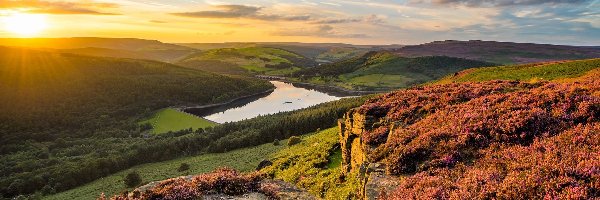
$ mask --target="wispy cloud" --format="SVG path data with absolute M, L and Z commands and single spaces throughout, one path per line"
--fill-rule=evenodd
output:
M 456 4 L 477 7 L 482 6 L 486 7 L 487 6 L 496 6 L 500 7 L 507 6 L 516 6 L 529 5 L 552 4 L 578 4 L 590 2 L 592 0 L 412 0 L 411 3 L 422 3 L 445 4 Z
M 190 12 L 172 13 L 173 15 L 186 17 L 203 18 L 241 18 L 262 20 L 285 21 L 306 21 L 311 19 L 311 17 L 307 15 L 286 15 L 270 14 L 262 12 L 263 8 L 261 7 L 241 5 L 219 5 L 215 6 L 216 10 L 206 10 L 204 11 Z
M 356 33 L 347 33 L 344 31 L 337 31 L 333 26 L 329 25 L 320 25 L 315 27 L 307 29 L 306 28 L 298 29 L 286 29 L 280 30 L 273 32 L 273 35 L 282 36 L 309 36 L 313 37 L 334 38 L 366 38 L 370 37 L 366 34 Z
M 79 14 L 102 15 L 118 15 L 115 13 L 101 11 L 104 9 L 110 9 L 119 7 L 119 5 L 111 3 L 101 3 L 88 1 L 78 2 L 54 1 L 32 0 L 2 0 L 2 3 L 0 3 L 0 9 L 17 9 L 24 10 L 31 13 L 58 14 Z

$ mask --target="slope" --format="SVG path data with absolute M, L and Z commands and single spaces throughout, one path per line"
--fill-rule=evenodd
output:
M 401 57 L 391 52 L 385 51 L 378 52 L 370 52 L 362 56 L 335 63 L 322 65 L 318 67 L 308 68 L 297 72 L 292 75 L 300 80 L 316 83 L 334 85 L 355 90 L 386 90 L 405 87 L 426 82 L 440 78 L 448 74 L 454 73 L 464 69 L 486 66 L 493 66 L 493 64 L 484 62 L 451 57 L 437 56 L 409 58 Z
M 215 49 L 191 55 L 177 62 L 180 65 L 192 68 L 226 74 L 254 74 L 283 75 L 288 74 L 301 68 L 315 65 L 314 61 L 300 55 L 280 49 L 261 47 L 246 47 L 244 48 L 233 48 Z
M 148 146 L 143 138 L 145 130 L 138 126 L 137 122 L 159 109 L 171 106 L 198 105 L 222 102 L 241 96 L 262 92 L 273 87 L 269 82 L 245 78 L 224 76 L 200 71 L 192 70 L 161 62 L 126 59 L 105 58 L 43 52 L 16 48 L 0 48 L 0 120 L 0 147 L 1 161 L 0 194 L 7 197 L 39 191 L 43 188 L 45 192 L 61 191 L 95 179 L 109 173 L 144 161 L 129 158 L 137 149 L 136 145 Z
M 433 56 L 446 56 L 470 59 L 502 64 L 520 64 L 551 61 L 596 58 L 600 57 L 600 50 L 592 48 L 586 47 L 540 44 L 503 42 L 471 40 L 472 41 L 459 41 L 450 40 L 446 41 L 438 41 L 419 45 L 407 46 L 399 49 L 394 52 L 400 55 L 408 57 Z
M 67 51 L 70 53 L 94 56 L 103 56 L 133 58 L 143 58 L 166 62 L 173 62 L 185 56 L 198 51 L 192 48 L 171 44 L 164 43 L 154 40 L 147 40 L 131 38 L 105 38 L 83 37 L 77 37 L 75 38 L 0 38 L 0 44 L 7 46 L 32 48 L 41 49 L 55 49 Z M 131 56 L 135 53 L 135 57 Z M 124 52 L 130 52 L 124 54 Z

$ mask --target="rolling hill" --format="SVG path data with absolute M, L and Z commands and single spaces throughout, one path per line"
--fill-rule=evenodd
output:
M 470 41 L 461 41 L 449 40 L 447 41 L 439 41 L 418 45 L 406 46 L 393 51 L 399 55 L 407 57 L 436 56 L 445 56 L 463 58 L 501 64 L 520 64 L 542 62 L 564 60 L 584 59 L 591 58 L 596 58 L 600 57 L 600 50 L 588 47 L 584 47 L 557 45 L 541 44 L 504 42 L 472 40 Z
M 264 91 L 273 88 L 268 82 L 249 78 L 225 76 L 181 67 L 156 61 L 93 57 L 69 54 L 53 53 L 28 49 L 0 47 L 0 122 L 0 165 L 0 193 L 4 197 L 12 197 L 18 194 L 29 194 L 34 192 L 53 193 L 77 186 L 114 172 L 145 162 L 163 160 L 198 151 L 193 149 L 177 150 L 176 146 L 185 140 L 172 135 L 149 136 L 145 127 L 137 125 L 139 121 L 150 116 L 157 110 L 171 106 L 200 105 L 223 102 L 239 97 Z M 156 151 L 160 148 L 169 148 L 169 150 Z M 152 153 L 143 153 L 144 149 Z
M 70 53 L 93 56 L 101 56 L 125 58 L 139 58 L 148 59 L 166 62 L 172 62 L 190 54 L 199 51 L 192 48 L 171 44 L 163 43 L 156 40 L 148 40 L 129 38 L 104 38 L 82 37 L 76 38 L 0 38 L 0 45 L 7 46 L 41 49 L 46 49 L 50 51 L 57 50 Z
M 389 199 L 480 199 L 484 198 L 513 199 L 541 199 L 547 197 L 555 197 L 561 199 L 593 199 L 600 196 L 596 190 L 600 175 L 596 168 L 600 163 L 597 153 L 600 149 L 599 137 L 600 127 L 600 86 L 597 74 L 600 66 L 597 60 L 566 61 L 552 64 L 540 63 L 534 71 L 553 77 L 551 81 L 522 82 L 520 77 L 502 75 L 457 83 L 421 86 L 396 91 L 371 98 L 362 105 L 347 112 L 336 128 L 328 129 L 303 137 L 300 143 L 278 151 L 271 156 L 272 165 L 262 168 L 260 179 L 267 178 L 283 179 L 319 197 L 330 199 L 346 198 Z M 202 197 L 204 191 L 218 186 L 196 179 L 175 181 L 171 179 L 155 189 L 139 193 L 143 199 L 154 194 L 190 195 L 195 198 Z M 519 74 L 528 73 L 530 65 L 499 67 L 507 74 Z M 281 188 L 261 188 L 260 192 L 276 191 Z M 556 69 L 572 69 L 578 73 L 561 70 Z M 255 176 L 256 172 L 240 176 Z M 467 74 L 468 70 L 457 74 Z M 195 177 L 212 176 L 208 174 Z
M 281 49 L 261 47 L 247 47 L 243 48 L 225 48 L 209 50 L 191 55 L 184 58 L 177 62 L 181 66 L 224 74 L 256 74 L 279 75 L 286 75 L 305 67 L 314 66 L 316 63 L 310 59 L 300 55 Z
M 321 65 L 317 67 L 304 69 L 294 73 L 293 76 L 302 81 L 307 81 L 312 83 L 333 85 L 354 90 L 386 90 L 406 87 L 434 80 L 459 71 L 464 69 L 495 65 L 486 62 L 441 56 L 435 56 L 408 58 L 399 56 L 389 51 L 380 51 L 376 52 L 370 52 L 364 55 L 336 63 Z

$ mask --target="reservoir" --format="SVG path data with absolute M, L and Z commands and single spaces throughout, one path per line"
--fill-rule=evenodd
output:
M 276 87 L 272 92 L 245 98 L 237 100 L 228 104 L 224 105 L 207 108 L 188 108 L 184 111 L 204 118 L 219 123 L 233 122 L 256 117 L 262 115 L 272 114 L 280 112 L 291 111 L 300 109 L 326 102 L 333 101 L 346 97 L 353 96 L 350 94 L 344 94 L 344 93 L 319 90 L 296 86 L 294 84 L 277 81 L 269 81 Z

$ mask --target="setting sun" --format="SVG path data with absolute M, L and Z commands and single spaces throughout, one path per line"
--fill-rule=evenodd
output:
M 17 13 L 8 16 L 4 18 L 4 23 L 6 31 L 16 34 L 20 36 L 34 36 L 38 35 L 41 31 L 45 29 L 47 25 L 45 16 L 41 15 L 27 14 Z

